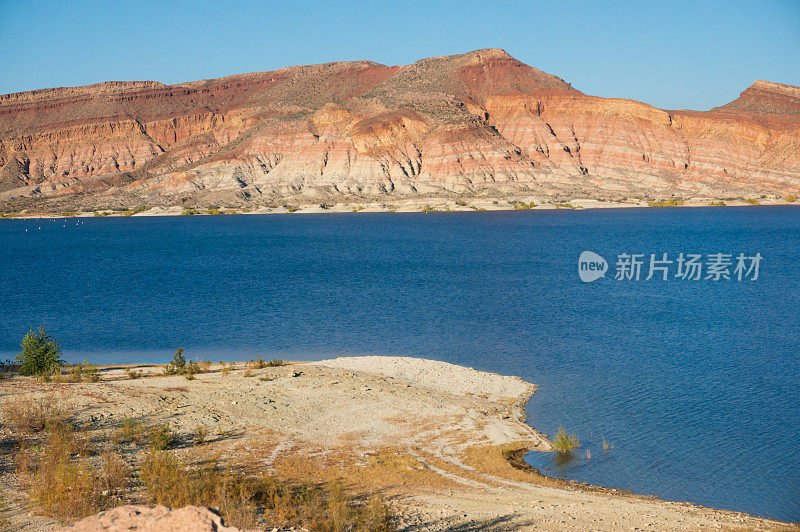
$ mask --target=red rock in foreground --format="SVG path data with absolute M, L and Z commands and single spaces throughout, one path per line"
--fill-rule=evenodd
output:
M 224 525 L 220 516 L 205 507 L 187 506 L 179 509 L 171 510 L 163 506 L 150 507 L 137 505 L 124 505 L 86 518 L 69 527 L 62 529 L 62 532 L 114 532 L 129 531 L 152 532 L 243 532 L 238 528 Z
M 501 50 L 489 49 L 454 56 L 430 58 L 400 67 L 360 61 L 294 67 L 167 86 L 157 82 L 111 82 L 81 87 L 46 89 L 0 96 L 0 206 L 7 209 L 194 204 L 260 205 L 283 200 L 328 201 L 413 197 L 495 196 L 590 197 L 605 199 L 672 196 L 714 198 L 800 193 L 800 87 L 758 81 L 732 103 L 707 112 L 662 110 L 634 100 L 600 98 L 583 94 L 562 80 L 520 62 Z

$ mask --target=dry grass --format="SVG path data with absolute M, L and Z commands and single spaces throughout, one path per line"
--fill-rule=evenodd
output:
M 120 456 L 109 452 L 102 454 L 99 466 L 90 458 L 94 451 L 88 438 L 69 427 L 63 426 L 49 432 L 46 442 L 42 446 L 23 449 L 19 452 L 18 469 L 22 484 L 26 486 L 34 511 L 64 521 L 83 517 L 119 503 L 118 494 L 129 485 L 130 469 Z
M 8 400 L 3 406 L 4 422 L 15 432 L 25 434 L 32 434 L 41 432 L 48 428 L 67 424 L 73 416 L 70 408 L 64 405 L 63 401 L 52 395 L 40 397 L 21 396 Z
M 316 530 L 334 531 L 355 530 L 390 530 L 391 516 L 388 507 L 375 497 L 367 501 L 350 497 L 340 483 L 283 483 L 270 476 L 249 476 L 242 472 L 223 468 L 214 462 L 190 466 L 166 452 L 151 451 L 143 463 L 141 479 L 152 502 L 172 507 L 178 507 L 190 504 L 218 508 L 226 523 L 240 527 L 254 527 L 258 525 L 259 516 L 263 516 L 269 524 L 281 526 L 304 526 Z

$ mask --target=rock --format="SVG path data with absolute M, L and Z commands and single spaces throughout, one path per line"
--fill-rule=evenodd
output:
M 124 505 L 86 518 L 66 528 L 61 529 L 62 532 L 99 532 L 103 531 L 112 532 L 130 531 L 153 532 L 241 532 L 240 528 L 225 526 L 220 516 L 207 508 L 194 506 L 186 506 L 182 508 L 173 510 L 163 506 L 150 507 L 137 505 Z

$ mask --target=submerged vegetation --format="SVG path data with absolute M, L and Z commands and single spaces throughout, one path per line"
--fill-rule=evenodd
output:
M 575 450 L 580 447 L 580 440 L 574 433 L 570 434 L 567 433 L 563 426 L 560 426 L 558 432 L 551 442 L 554 450 L 562 454 L 570 454 Z

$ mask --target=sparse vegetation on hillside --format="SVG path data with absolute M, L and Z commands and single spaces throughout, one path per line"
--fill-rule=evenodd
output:
M 672 199 L 664 201 L 650 201 L 648 204 L 649 207 L 673 207 L 682 206 L 684 202 L 681 200 Z

